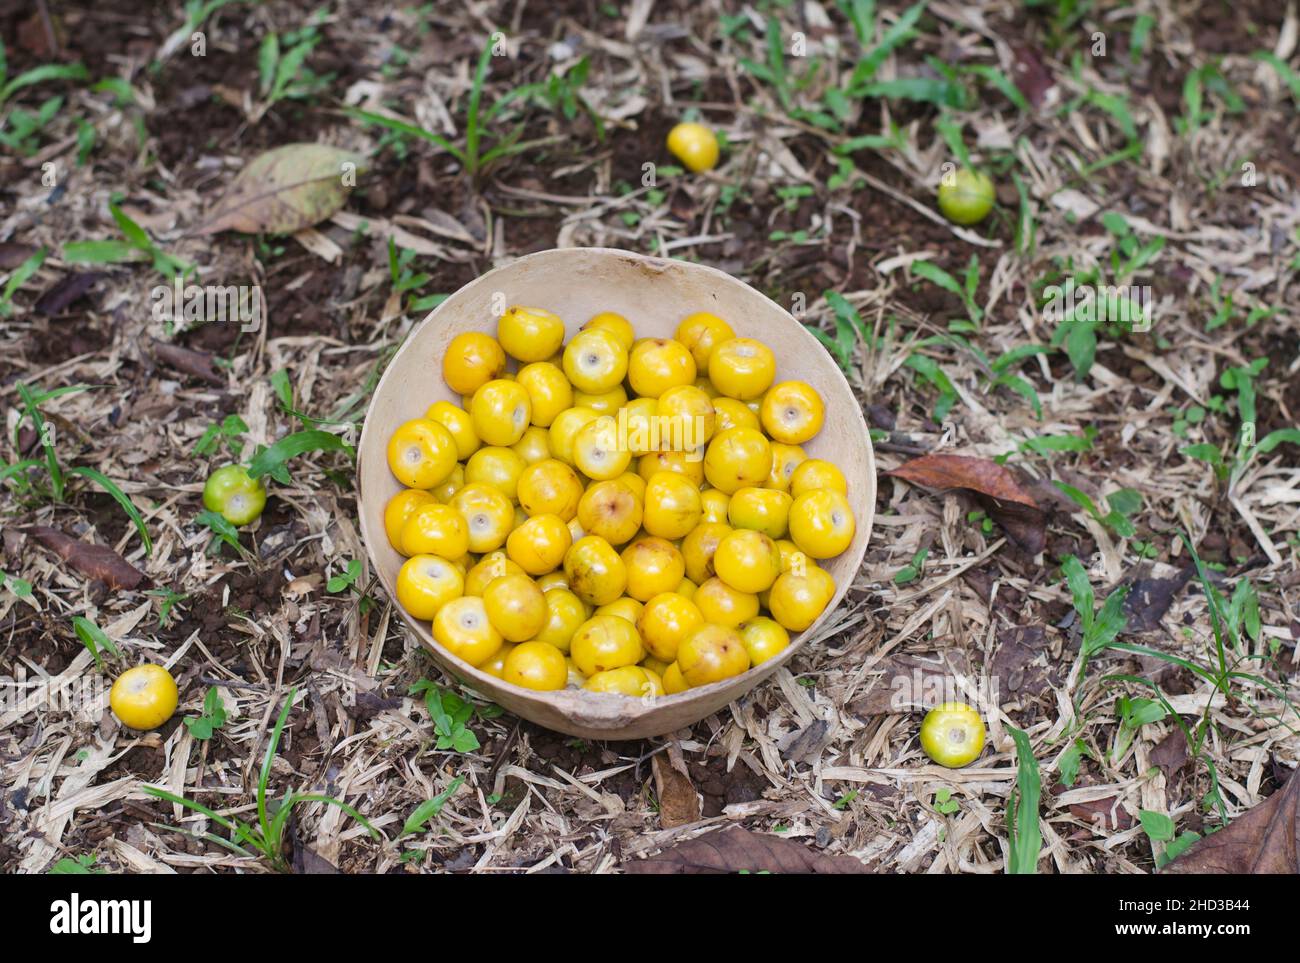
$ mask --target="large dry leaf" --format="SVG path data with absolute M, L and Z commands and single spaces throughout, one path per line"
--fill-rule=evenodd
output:
M 44 526 L 33 526 L 25 529 L 28 534 L 57 554 L 75 569 L 90 578 L 98 580 L 115 589 L 134 589 L 145 579 L 145 575 L 108 546 L 86 542 L 72 538 L 60 531 Z
M 1300 778 L 1293 772 L 1284 787 L 1221 830 L 1197 842 L 1185 853 L 1164 869 L 1164 873 L 1201 874 L 1300 874 L 1300 852 L 1297 848 L 1297 839 L 1300 834 Z
M 342 207 L 351 189 L 345 175 L 349 163 L 354 173 L 359 162 L 357 156 L 340 148 L 320 144 L 300 143 L 286 145 L 266 152 L 251 160 L 235 179 L 204 225 L 194 232 L 201 235 L 233 230 L 248 233 L 288 234 L 313 226 L 330 217 Z
M 663 754 L 657 754 L 651 759 L 659 810 L 661 828 L 668 829 L 698 821 L 701 817 L 701 807 L 698 793 L 688 775 Z
M 923 487 L 940 490 L 962 489 L 973 493 L 989 515 L 1002 526 L 1010 538 L 1030 554 L 1036 555 L 1045 547 L 1045 514 L 1007 468 L 989 459 L 948 454 L 932 454 L 916 458 L 887 473 Z
M 822 854 L 798 841 L 771 835 L 753 833 L 738 826 L 684 841 L 653 857 L 624 864 L 627 873 L 667 875 L 760 872 L 799 874 L 864 874 L 870 871 L 862 862 L 850 856 L 831 856 Z

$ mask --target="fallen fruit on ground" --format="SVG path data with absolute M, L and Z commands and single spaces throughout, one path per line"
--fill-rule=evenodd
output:
M 949 768 L 962 768 L 978 758 L 983 748 L 985 740 L 985 728 L 979 713 L 972 707 L 963 703 L 945 702 L 928 711 L 921 725 L 920 740 L 923 750 L 934 762 Z
M 134 667 L 121 674 L 111 687 L 109 700 L 112 710 L 123 725 L 135 730 L 145 731 L 155 729 L 172 717 L 178 705 L 178 690 L 175 680 L 164 666 L 149 663 Z
M 219 513 L 225 520 L 236 526 L 246 525 L 256 520 L 261 514 L 265 506 L 267 496 L 265 487 L 261 480 L 251 478 L 245 468 L 239 465 L 229 465 L 218 469 L 210 475 L 204 487 L 203 502 L 206 509 Z

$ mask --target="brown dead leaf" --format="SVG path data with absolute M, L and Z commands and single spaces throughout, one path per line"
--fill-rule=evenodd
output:
M 44 526 L 33 526 L 25 529 L 26 533 L 57 554 L 75 569 L 90 578 L 98 580 L 115 589 L 134 589 L 146 578 L 145 574 L 134 567 L 115 551 L 107 546 L 83 541 L 71 537 L 58 530 Z
M 297 143 L 282 146 L 260 154 L 245 166 L 202 226 L 195 230 L 194 234 L 205 235 L 231 230 L 247 233 L 290 234 L 315 225 L 329 218 L 343 206 L 351 188 L 345 177 L 348 170 L 355 172 L 360 163 L 358 157 L 349 151 L 323 144 Z
M 1045 547 L 1045 514 L 1008 469 L 989 459 L 949 454 L 931 454 L 912 459 L 887 474 L 923 487 L 939 490 L 962 489 L 971 492 L 993 519 L 1001 525 L 1011 539 L 1032 555 L 1038 554 Z
M 1300 833 L 1300 781 L 1294 770 L 1284 786 L 1223 829 L 1198 841 L 1188 851 L 1161 871 L 1165 873 L 1196 874 L 1300 874 L 1300 850 L 1296 847 Z
M 1021 92 L 1034 108 L 1042 107 L 1049 92 L 1055 83 L 1053 77 L 1036 50 L 1025 44 L 1015 44 L 1012 48 L 1012 79 Z
M 1075 817 L 1089 824 L 1098 834 L 1105 835 L 1112 832 L 1123 831 L 1131 828 L 1134 822 L 1132 815 L 1119 805 L 1119 797 L 1112 796 L 1101 799 L 1070 804 L 1067 809 Z
M 1123 608 L 1127 618 L 1125 632 L 1129 634 L 1153 631 L 1159 628 L 1162 620 L 1175 598 L 1191 578 L 1194 570 L 1190 567 L 1171 578 L 1137 578 L 1131 584 L 1131 589 L 1125 598 Z
M 213 385 L 224 386 L 227 382 L 216 370 L 209 354 L 166 342 L 154 340 L 151 347 L 154 357 L 161 363 L 182 373 L 187 374 Z
M 870 872 L 865 865 L 851 856 L 822 854 L 798 841 L 771 835 L 754 833 L 739 827 L 733 827 L 682 842 L 652 857 L 624 864 L 624 870 L 631 874 L 679 875 L 686 874 L 755 873 L 762 872 L 795 874 L 863 874 Z
M 10 270 L 17 267 L 23 263 L 39 249 L 33 245 L 7 241 L 0 243 L 0 270 Z
M 1188 748 L 1186 736 L 1181 727 L 1176 727 L 1152 749 L 1149 757 L 1152 764 L 1160 768 L 1168 781 L 1188 762 Z
M 921 709 L 929 709 L 946 700 L 953 684 L 953 673 L 969 674 L 967 658 L 960 652 L 948 651 L 932 657 L 923 657 L 901 654 L 889 657 L 877 665 L 881 675 L 873 681 L 865 694 L 852 700 L 847 706 L 847 710 L 860 717 L 904 713 Z
M 652 758 L 652 769 L 654 774 L 656 795 L 659 803 L 660 826 L 668 829 L 698 821 L 701 817 L 701 807 L 698 793 L 686 772 L 675 767 L 672 761 L 661 752 Z

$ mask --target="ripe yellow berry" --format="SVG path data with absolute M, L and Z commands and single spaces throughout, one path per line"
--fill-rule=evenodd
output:
M 497 489 L 486 485 L 473 483 L 464 485 L 453 497 L 450 504 L 461 516 L 467 527 L 469 539 L 469 550 L 475 553 L 489 552 L 503 545 L 513 525 L 514 509 L 510 499 Z
M 760 416 L 764 429 L 773 440 L 787 445 L 797 445 L 809 440 L 820 431 L 824 420 L 824 404 L 818 392 L 805 382 L 797 381 L 787 381 L 774 385 L 763 397 L 760 410 Z
M 572 468 L 557 459 L 547 459 L 528 466 L 520 475 L 516 491 L 521 507 L 531 516 L 542 514 L 555 514 L 567 523 L 575 517 L 578 504 L 583 492 L 582 483 Z
M 596 673 L 586 680 L 583 686 L 584 690 L 644 698 L 665 695 L 662 679 L 656 673 L 644 667 L 633 665 Z
M 507 575 L 491 581 L 487 586 L 482 597 L 490 621 L 506 641 L 521 642 L 533 638 L 545 625 L 547 617 L 547 606 L 543 593 L 527 575 Z
M 743 401 L 759 398 L 771 385 L 775 376 L 776 364 L 775 357 L 770 348 L 758 341 L 746 338 L 733 338 L 715 346 L 709 360 L 709 379 L 723 395 Z
M 638 619 L 637 626 L 643 643 L 655 657 L 668 662 L 675 660 L 680 644 L 704 623 L 704 617 L 694 602 L 673 591 L 669 591 L 655 596 L 646 602 Z
M 571 534 L 565 521 L 555 514 L 540 514 L 530 518 L 509 534 L 506 544 L 507 555 L 529 575 L 538 576 L 552 572 L 562 564 L 564 556 L 571 544 Z
M 592 328 L 580 332 L 570 341 L 563 354 L 563 370 L 573 387 L 579 391 L 590 393 L 601 393 L 612 389 L 622 381 L 628 371 L 628 350 L 617 335 L 604 328 Z
M 402 547 L 401 534 L 405 525 L 418 509 L 428 504 L 437 504 L 437 499 L 428 491 L 416 489 L 404 489 L 389 500 L 385 507 L 384 520 L 385 531 L 391 546 L 400 553 L 407 554 Z
M 401 531 L 401 552 L 408 556 L 427 554 L 440 556 L 445 559 L 459 559 L 469 551 L 469 531 L 462 516 L 453 507 L 432 501 L 417 508 Z
M 516 381 L 498 379 L 489 382 L 478 389 L 474 394 L 470 409 L 475 431 L 481 440 L 490 445 L 507 447 L 519 441 L 531 420 L 531 402 L 528 392 Z
M 431 625 L 435 640 L 453 655 L 476 667 L 487 661 L 502 647 L 503 638 L 490 622 L 482 598 L 475 596 L 464 596 L 449 601 L 440 607 Z
M 696 377 L 696 365 L 690 351 L 679 341 L 668 339 L 646 339 L 636 343 L 630 354 L 627 373 L 632 389 L 638 396 L 658 398 L 670 388 L 681 386 L 692 385 Z
M 719 544 L 713 559 L 718 578 L 737 591 L 756 595 L 770 588 L 781 573 L 781 558 L 779 550 L 772 538 L 762 532 L 746 529 L 738 529 L 725 536 Z
M 601 312 L 591 318 L 583 324 L 582 329 L 602 329 L 614 334 L 626 350 L 630 351 L 635 339 L 635 331 L 632 324 L 623 316 L 614 312 Z
M 456 567 L 445 559 L 432 555 L 416 555 L 405 562 L 399 571 L 396 584 L 396 591 L 399 604 L 414 618 L 422 620 L 432 620 L 445 605 L 463 594 L 464 578 Z
M 590 478 L 597 480 L 609 480 L 621 475 L 626 471 L 632 456 L 620 436 L 617 420 L 609 415 L 602 415 L 581 428 L 574 437 L 572 455 L 576 467 Z
M 585 532 L 603 538 L 612 546 L 622 545 L 632 539 L 641 526 L 643 517 L 642 502 L 623 476 L 613 479 L 597 482 L 586 489 L 578 503 L 577 518 Z
M 481 448 L 472 455 L 465 464 L 465 483 L 475 483 L 487 485 L 496 489 L 513 501 L 517 500 L 517 486 L 519 477 L 527 466 L 525 460 L 511 448 L 491 446 Z
M 769 610 L 773 618 L 788 631 L 798 632 L 808 628 L 821 614 L 834 596 L 835 588 L 832 576 L 810 561 L 804 567 L 804 574 L 800 577 L 794 568 L 781 574 L 772 585 L 768 597 Z
M 632 598 L 642 602 L 662 593 L 671 591 L 679 584 L 685 573 L 685 563 L 681 552 L 670 542 L 662 538 L 648 536 L 634 541 L 620 554 L 627 573 L 626 593 Z
M 477 332 L 465 332 L 453 338 L 442 360 L 442 369 L 444 381 L 452 391 L 462 395 L 472 395 L 478 388 L 497 377 L 505 370 L 506 362 L 505 354 L 499 343 L 488 335 Z
M 387 446 L 387 460 L 393 474 L 405 487 L 428 490 L 441 483 L 451 474 L 457 459 L 457 445 L 452 435 L 442 424 L 421 418 L 405 422 L 394 433 Z
M 725 521 L 717 522 L 702 521 L 682 540 L 681 549 L 685 563 L 687 576 L 698 585 L 708 580 L 716 574 L 714 560 L 717 549 L 722 540 L 733 531 Z
M 439 401 L 432 404 L 425 413 L 425 418 L 443 425 L 452 436 L 456 443 L 458 459 L 462 461 L 470 457 L 479 447 L 481 443 L 474 429 L 471 414 L 453 403 L 445 401 Z
M 675 472 L 662 471 L 653 475 L 647 483 L 643 516 L 643 524 L 647 533 L 670 540 L 684 537 L 698 524 L 702 514 L 702 506 L 698 487 L 688 478 Z
M 742 640 L 750 657 L 751 664 L 756 666 L 778 655 L 789 646 L 789 634 L 784 628 L 772 619 L 760 616 L 745 622 L 739 628 Z
M 118 677 L 110 691 L 110 706 L 122 724 L 132 729 L 143 731 L 155 729 L 170 719 L 178 706 L 178 690 L 175 680 L 164 666 L 146 663 L 127 670 Z
M 705 685 L 738 675 L 748 670 L 750 666 L 750 658 L 740 635 L 735 628 L 714 624 L 706 624 L 698 629 L 682 643 L 678 650 L 676 662 L 686 683 L 692 687 Z
M 614 615 L 596 615 L 584 623 L 571 638 L 570 655 L 577 668 L 586 676 L 637 663 L 646 655 L 635 625 L 627 620 Z
M 743 592 L 733 588 L 716 576 L 707 580 L 700 585 L 692 599 L 708 623 L 735 628 L 744 622 L 757 616 L 759 612 L 759 601 L 756 594 Z
M 551 644 L 564 653 L 568 653 L 572 637 L 576 631 L 589 617 L 587 606 L 578 596 L 564 587 L 548 588 L 544 593 L 547 606 L 547 618 L 542 628 L 536 635 L 536 640 Z
M 819 459 L 810 459 L 799 464 L 791 475 L 790 482 L 790 493 L 795 499 L 806 492 L 825 488 L 834 490 L 842 494 L 847 494 L 847 482 L 841 471 L 832 463 Z
M 613 601 L 623 594 L 627 581 L 626 567 L 617 552 L 604 539 L 590 534 L 580 539 L 573 544 L 565 555 L 564 568 L 571 590 L 583 600 L 593 605 L 603 605 Z
M 764 533 L 773 539 L 783 538 L 787 534 L 789 513 L 793 500 L 786 492 L 765 488 L 747 487 L 739 490 L 732 496 L 728 504 L 728 520 L 733 527 L 740 529 L 750 529 Z
M 772 463 L 771 445 L 761 432 L 751 428 L 731 428 L 718 433 L 709 444 L 704 460 L 704 471 L 709 484 L 730 496 L 742 488 L 761 486 L 769 476 Z
M 697 173 L 711 169 L 716 165 L 719 158 L 719 146 L 717 138 L 713 131 L 705 125 L 694 122 L 683 122 L 674 126 L 670 131 L 667 138 L 667 148 L 689 170 Z
M 540 641 L 527 641 L 515 646 L 505 659 L 503 677 L 509 683 L 533 690 L 550 691 L 564 688 L 568 678 L 568 668 L 564 654 L 556 647 Z
M 497 335 L 499 343 L 507 354 L 524 363 L 544 361 L 554 355 L 561 347 L 565 332 L 563 319 L 545 309 L 516 306 L 508 307 L 499 320 Z
M 821 489 L 804 493 L 795 498 L 789 511 L 789 529 L 791 538 L 806 554 L 816 559 L 831 558 L 845 551 L 852 542 L 855 532 L 855 522 L 851 506 L 844 495 L 832 489 Z
M 527 393 L 530 401 L 531 423 L 539 428 L 547 428 L 561 412 L 573 406 L 573 389 L 561 369 L 554 364 L 544 361 L 525 365 L 517 374 L 516 381 Z
M 735 337 L 734 331 L 726 321 L 716 315 L 706 312 L 697 312 L 686 317 L 678 325 L 674 337 L 690 350 L 699 371 L 706 373 L 711 352 L 717 344 Z

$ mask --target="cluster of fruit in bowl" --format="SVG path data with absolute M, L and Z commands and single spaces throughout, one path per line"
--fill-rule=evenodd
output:
M 776 381 L 776 357 L 763 342 L 737 336 L 726 320 L 705 312 L 682 319 L 673 338 L 638 338 L 630 321 L 614 312 L 596 315 L 566 344 L 563 319 L 547 310 L 513 305 L 499 318 L 496 335 L 466 332 L 453 338 L 442 360 L 442 378 L 463 403 L 440 401 L 395 431 L 387 447 L 388 466 L 405 488 L 386 504 L 385 527 L 390 544 L 407 558 L 396 579 L 397 600 L 414 619 L 429 620 L 435 640 L 455 657 L 509 682 L 538 691 L 569 687 L 634 696 L 671 694 L 736 676 L 779 653 L 820 615 L 836 592 L 831 575 L 817 563 L 846 551 L 855 535 L 844 474 L 832 463 L 808 457 L 801 446 L 821 431 L 824 399 L 804 381 Z

